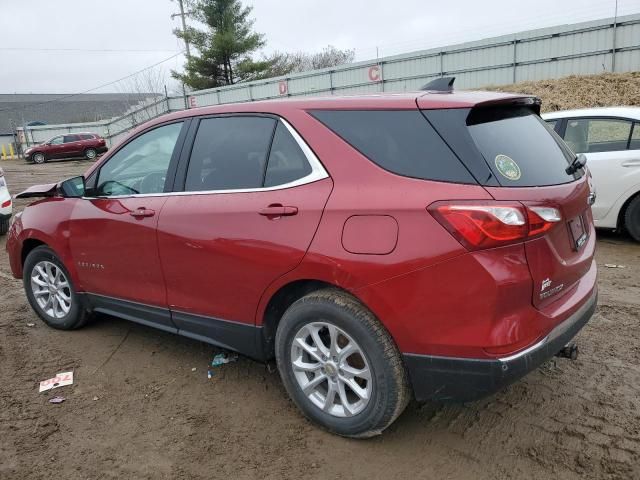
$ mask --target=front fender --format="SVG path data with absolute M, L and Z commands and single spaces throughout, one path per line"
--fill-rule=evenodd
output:
M 69 221 L 77 199 L 69 198 L 54 197 L 44 199 L 33 203 L 25 208 L 20 216 L 15 221 L 7 241 L 7 250 L 9 254 L 12 272 L 15 277 L 21 278 L 23 273 L 22 269 L 25 249 L 34 244 L 44 244 L 53 250 L 60 259 L 69 273 L 74 284 L 78 290 L 82 289 L 69 246 Z

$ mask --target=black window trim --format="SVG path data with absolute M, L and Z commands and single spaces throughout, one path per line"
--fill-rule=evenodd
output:
M 240 112 L 242 113 L 231 113 L 211 114 L 194 117 L 185 141 L 179 161 L 171 195 L 201 195 L 264 192 L 282 190 L 312 183 L 330 177 L 327 171 L 315 153 L 297 130 L 283 117 L 269 113 Z M 263 185 L 274 136 L 279 122 L 282 122 L 301 149 L 307 161 L 311 167 L 311 173 L 294 181 L 270 187 L 261 187 L 238 189 L 190 191 L 185 190 L 187 171 L 197 132 L 201 121 L 210 118 L 224 118 L 227 117 L 260 117 L 271 118 L 276 122 L 272 133 L 267 153 L 267 160 L 263 174 Z M 157 196 L 161 194 L 149 194 Z

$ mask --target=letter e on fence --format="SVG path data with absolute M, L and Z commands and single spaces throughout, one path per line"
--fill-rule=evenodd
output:
M 190 96 L 189 99 L 189 107 L 191 108 L 195 108 L 197 107 L 196 98 L 195 96 Z
M 376 65 L 377 66 L 373 66 L 368 69 L 368 77 L 371 82 L 379 82 L 381 81 L 381 77 L 380 66 Z
M 278 87 L 279 95 L 287 95 L 288 93 L 288 82 L 286 81 L 281 81 L 280 83 L 279 81 Z

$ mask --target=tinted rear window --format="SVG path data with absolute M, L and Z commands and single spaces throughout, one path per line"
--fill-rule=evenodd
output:
M 467 128 L 476 146 L 484 158 L 492 172 L 503 186 L 541 186 L 567 183 L 574 180 L 574 176 L 566 174 L 565 169 L 574 157 L 564 143 L 542 119 L 527 108 L 514 108 L 491 108 L 472 110 L 467 118 Z
M 451 150 L 430 125 L 419 111 L 386 111 L 316 111 L 310 112 L 313 116 L 372 161 L 384 169 L 399 175 L 421 179 L 460 183 L 476 183 L 473 177 Z

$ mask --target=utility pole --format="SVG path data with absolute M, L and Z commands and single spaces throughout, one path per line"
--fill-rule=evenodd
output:
M 616 44 L 617 38 L 616 40 L 617 26 L 618 4 L 618 0 L 615 0 L 615 6 L 614 19 L 612 36 L 613 36 L 612 60 L 612 72 L 616 73 L 615 72 L 615 68 Z
M 177 16 L 181 17 L 182 27 L 182 31 L 184 36 L 185 48 L 186 53 L 187 61 L 189 61 L 191 57 L 190 52 L 190 46 L 186 36 L 186 15 L 189 13 L 185 13 L 184 9 L 183 0 L 177 0 L 179 5 L 180 13 L 178 14 L 172 14 L 171 17 L 173 19 Z

